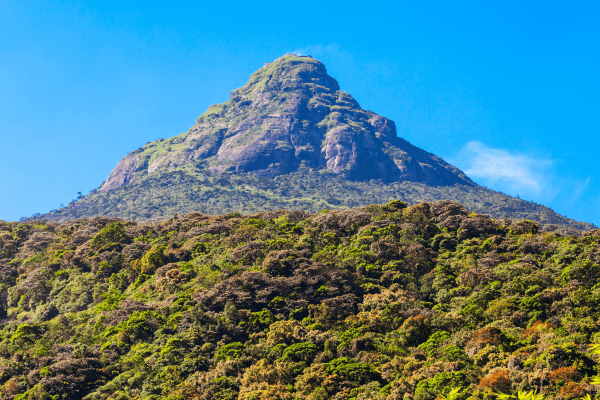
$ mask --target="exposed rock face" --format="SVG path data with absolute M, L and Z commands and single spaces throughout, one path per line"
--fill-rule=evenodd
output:
M 398 137 L 394 122 L 367 110 L 363 110 L 352 96 L 341 90 L 336 80 L 328 75 L 324 64 L 312 58 L 286 55 L 256 71 L 245 86 L 232 92 L 230 100 L 225 103 L 211 106 L 188 132 L 171 138 L 150 143 L 124 157 L 110 175 L 102 190 L 111 190 L 146 174 L 185 167 L 207 168 L 220 172 L 230 171 L 249 172 L 269 176 L 289 173 L 302 165 L 317 169 L 326 168 L 351 180 L 381 179 L 386 182 L 403 181 L 421 182 L 430 185 L 474 184 L 464 173 L 441 159 L 414 146 Z
M 135 179 L 135 174 L 137 169 L 137 165 L 139 161 L 139 156 L 132 155 L 128 155 L 120 161 L 110 174 L 107 181 L 103 186 L 103 190 L 107 190 L 121 186 L 130 182 Z

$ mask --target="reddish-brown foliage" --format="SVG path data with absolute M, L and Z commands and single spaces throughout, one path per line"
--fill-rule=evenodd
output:
M 508 371 L 504 370 L 497 370 L 492 373 L 481 379 L 479 383 L 479 387 L 483 388 L 488 387 L 497 392 L 509 393 L 511 389 L 511 382 L 509 376 Z
M 472 356 L 480 350 L 484 348 L 488 345 L 500 346 L 502 343 L 501 331 L 499 329 L 492 327 L 488 327 L 483 329 L 476 332 L 468 343 L 466 344 L 465 349 L 468 355 Z
M 545 322 L 540 321 L 536 321 L 531 327 L 527 329 L 523 332 L 522 337 L 524 339 L 533 335 L 538 335 L 541 333 L 543 333 L 556 328 L 553 324 Z
M 570 382 L 563 386 L 560 391 L 560 395 L 565 399 L 578 399 L 582 398 L 587 392 L 587 385 L 584 385 L 573 382 Z
M 549 374 L 549 378 L 554 382 L 561 380 L 565 382 L 578 381 L 581 379 L 581 375 L 574 366 L 569 367 L 562 367 L 557 369 L 553 371 Z

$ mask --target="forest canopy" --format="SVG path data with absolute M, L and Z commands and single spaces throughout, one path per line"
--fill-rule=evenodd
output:
M 469 211 L 459 203 L 447 201 L 411 205 L 395 200 L 384 204 L 314 213 L 278 210 L 245 215 L 236 212 L 215 216 L 193 213 L 155 222 L 142 223 L 110 217 L 82 218 L 62 223 L 50 221 L 0 222 L 0 390 L 3 399 L 316 399 L 494 399 L 531 390 L 549 399 L 599 398 L 598 363 L 600 296 L 600 230 L 570 233 L 542 230 L 538 223 L 526 220 L 495 219 Z

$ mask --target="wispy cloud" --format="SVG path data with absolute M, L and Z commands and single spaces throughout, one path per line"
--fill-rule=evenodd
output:
M 449 160 L 477 182 L 493 189 L 505 192 L 512 195 L 518 195 L 528 200 L 532 200 L 550 206 L 563 213 L 581 208 L 581 204 L 589 200 L 589 191 L 594 182 L 592 177 L 581 178 L 565 175 L 561 167 L 561 160 L 556 160 L 533 153 L 528 154 L 490 147 L 478 141 L 473 141 L 467 143 L 454 158 L 450 156 Z
M 331 43 L 326 45 L 318 44 L 314 45 L 310 45 L 300 48 L 293 50 L 292 53 L 304 56 L 310 55 L 312 56 L 321 57 L 325 55 L 339 54 L 342 53 L 339 44 Z
M 575 186 L 573 195 L 571 199 L 572 203 L 580 199 L 583 194 L 587 191 L 588 187 L 592 180 L 592 178 L 588 176 L 584 183 L 577 183 Z
M 464 146 L 459 155 L 459 164 L 463 166 L 466 174 L 473 178 L 481 178 L 493 184 L 500 183 L 509 187 L 514 191 L 522 190 L 539 193 L 541 189 L 545 186 L 547 175 L 554 162 L 545 158 L 539 158 L 495 148 L 489 147 L 477 141 L 471 141 Z

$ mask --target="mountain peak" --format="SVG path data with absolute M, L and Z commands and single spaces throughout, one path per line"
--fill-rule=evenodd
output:
M 292 172 L 302 166 L 320 170 L 327 170 L 351 180 L 363 180 L 380 179 L 386 182 L 413 181 L 431 185 L 474 184 L 464 173 L 435 156 L 414 146 L 398 137 L 395 123 L 370 111 L 364 110 L 350 94 L 341 90 L 337 81 L 329 75 L 323 63 L 309 56 L 286 54 L 253 73 L 246 85 L 231 92 L 230 101 L 211 106 L 197 120 L 195 125 L 187 132 L 169 139 L 152 142 L 126 156 L 112 172 L 101 190 L 107 191 L 128 183 L 143 176 L 157 172 L 181 169 L 208 169 L 214 172 L 229 172 L 252 173 L 271 177 Z
M 272 62 L 265 63 L 263 67 L 252 74 L 248 83 L 243 88 L 256 88 L 260 90 L 277 90 L 295 88 L 305 85 L 318 86 L 323 90 L 325 89 L 333 91 L 340 90 L 338 82 L 328 74 L 325 65 L 321 62 L 309 56 L 301 56 L 290 53 L 276 59 Z

